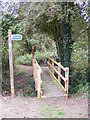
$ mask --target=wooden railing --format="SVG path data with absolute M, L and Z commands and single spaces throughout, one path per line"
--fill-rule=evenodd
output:
M 34 58 L 33 60 L 33 74 L 35 82 L 35 88 L 37 92 L 37 97 L 40 98 L 41 96 L 41 89 L 42 83 L 41 76 L 42 70 L 38 63 Z
M 42 70 L 38 63 L 34 57 L 34 46 L 32 46 L 32 61 L 33 73 L 33 77 L 35 81 L 35 89 L 37 92 L 37 97 L 40 98 L 42 93 L 42 92 L 41 88 L 42 84 L 41 76 Z
M 56 81 L 62 88 L 66 93 L 66 99 L 68 99 L 68 92 L 69 78 L 69 69 L 67 66 L 66 68 L 61 65 L 61 64 L 57 62 L 52 58 L 48 57 L 48 65 L 49 71 L 52 75 Z M 65 73 L 65 77 L 61 74 L 61 70 L 63 70 Z M 64 81 L 65 85 L 66 86 L 62 85 L 61 80 L 61 79 Z M 54 73 L 57 73 L 58 77 L 59 78 L 56 77 Z

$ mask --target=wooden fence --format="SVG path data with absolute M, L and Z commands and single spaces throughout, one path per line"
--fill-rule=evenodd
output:
M 40 98 L 41 97 L 41 93 L 42 89 L 41 91 L 42 82 L 41 77 L 42 69 L 41 68 L 35 59 L 33 61 L 33 74 L 35 82 L 35 88 L 37 92 L 37 97 Z
M 49 71 L 52 75 L 53 77 L 56 81 L 62 88 L 66 93 L 66 99 L 68 99 L 68 92 L 69 78 L 69 69 L 67 66 L 66 68 L 61 65 L 61 64 L 57 62 L 52 58 L 48 57 L 48 65 Z M 63 70 L 65 73 L 65 77 L 61 74 L 61 70 Z M 61 83 L 61 79 L 64 81 L 65 85 L 65 86 Z M 57 73 L 58 77 L 59 78 L 56 77 L 54 73 Z

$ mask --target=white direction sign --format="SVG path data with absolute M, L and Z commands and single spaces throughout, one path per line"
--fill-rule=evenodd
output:
M 14 40 L 18 40 L 16 41 L 22 40 L 22 35 L 20 34 L 12 34 L 11 39 Z

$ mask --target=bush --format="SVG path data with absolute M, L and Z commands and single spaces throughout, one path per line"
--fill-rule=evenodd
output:
M 43 61 L 41 62 L 46 62 L 48 58 L 48 56 L 55 57 L 53 58 L 57 57 L 57 55 L 56 51 L 50 52 L 52 51 L 47 51 L 49 52 L 45 51 L 43 53 L 38 51 L 36 51 L 35 53 L 35 57 L 39 63 L 40 62 Z
M 81 82 L 79 85 L 79 89 L 78 93 L 79 95 L 82 94 L 83 96 L 83 93 L 86 98 L 90 98 L 90 96 L 88 92 L 88 88 L 89 84 L 87 82 L 83 87 L 83 84 Z
M 32 61 L 32 55 L 26 54 L 24 56 L 20 56 L 15 59 L 15 65 L 20 65 L 18 64 L 27 65 L 31 65 Z
M 73 44 L 73 48 L 71 60 L 71 69 L 72 71 L 70 83 L 70 88 L 69 86 L 70 90 L 69 88 L 70 92 L 74 93 L 72 92 L 76 92 L 80 90 L 81 92 L 81 87 L 82 89 L 84 85 L 85 87 L 87 83 L 87 78 L 88 74 L 87 76 L 88 64 L 88 49 L 87 36 L 86 38 L 84 37 L 80 38 L 79 37 L 78 41 Z
M 36 60 L 40 63 L 41 62 L 45 63 L 47 60 L 48 56 L 51 56 L 55 58 L 57 57 L 57 52 L 56 51 L 50 52 L 52 51 L 46 51 L 42 52 L 36 51 L 34 57 L 35 55 Z M 20 56 L 16 58 L 15 63 L 16 65 L 20 64 L 27 65 L 31 65 L 32 63 L 32 54 L 28 55 L 30 54 L 24 54 L 24 56 Z

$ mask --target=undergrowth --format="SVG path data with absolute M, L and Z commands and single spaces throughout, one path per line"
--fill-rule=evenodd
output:
M 56 51 L 50 52 L 52 51 L 43 51 L 45 52 L 36 51 L 34 55 L 38 62 L 41 62 L 46 63 L 46 62 L 48 58 L 48 56 L 51 56 L 55 58 L 57 57 L 57 52 Z M 32 63 L 32 54 L 25 54 L 22 56 L 17 57 L 15 61 L 15 65 L 20 65 L 18 64 L 27 65 L 31 65 Z

